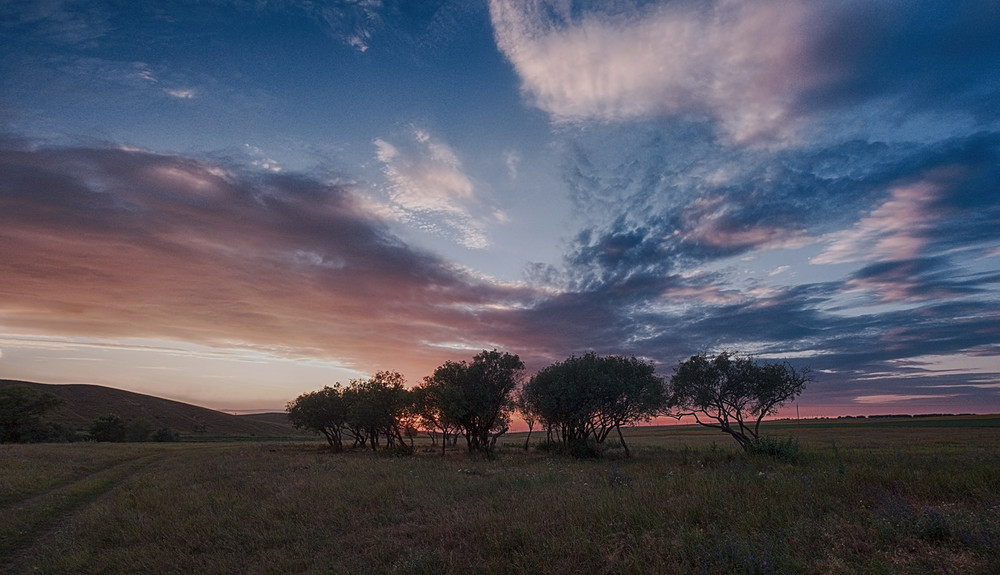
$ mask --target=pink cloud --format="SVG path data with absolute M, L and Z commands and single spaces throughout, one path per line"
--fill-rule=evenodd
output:
M 793 0 L 768 0 L 752 2 L 718 2 L 705 9 L 690 3 L 671 3 L 640 13 L 612 3 L 605 13 L 571 14 L 568 5 L 537 0 L 526 2 L 492 0 L 489 6 L 497 43 L 519 74 L 524 92 L 534 104 L 562 123 L 583 120 L 620 121 L 654 116 L 705 113 L 719 119 L 727 136 L 740 142 L 794 131 L 796 119 L 790 110 L 798 96 L 821 82 L 818 67 L 808 66 L 803 55 L 814 15 L 808 2 Z
M 304 178 L 271 174 L 249 179 L 216 164 L 134 151 L 70 149 L 2 152 L 0 158 L 0 249 L 0 331 L 10 334 L 75 335 L 106 338 L 161 338 L 224 347 L 248 345 L 272 350 L 275 345 L 289 353 L 343 360 L 347 366 L 364 371 L 399 368 L 415 381 L 451 356 L 446 347 L 460 341 L 472 349 L 496 341 L 486 326 L 489 314 L 503 314 L 504 303 L 530 301 L 532 294 L 525 287 L 504 285 L 470 275 L 429 254 L 411 250 L 390 235 L 349 189 L 325 186 Z
M 889 190 L 889 198 L 878 207 L 857 222 L 852 228 L 831 234 L 826 239 L 828 246 L 824 252 L 812 259 L 814 264 L 832 264 L 862 261 L 887 261 L 912 259 L 918 256 L 926 243 L 926 233 L 939 215 L 930 208 L 940 195 L 941 184 L 930 179 L 925 179 L 916 182 L 898 185 Z
M 799 247 L 807 242 L 803 232 L 765 224 L 746 226 L 737 221 L 730 212 L 731 208 L 721 196 L 698 198 L 684 213 L 683 218 L 685 230 L 679 236 L 687 242 L 704 244 L 716 248 L 790 248 Z

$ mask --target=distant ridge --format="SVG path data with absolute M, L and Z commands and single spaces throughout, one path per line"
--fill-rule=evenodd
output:
M 47 418 L 83 431 L 98 417 L 113 413 L 128 421 L 141 417 L 150 421 L 155 429 L 167 427 L 193 439 L 197 438 L 300 437 L 308 434 L 295 429 L 287 422 L 283 413 L 271 413 L 248 415 L 233 415 L 210 409 L 148 395 L 96 385 L 80 384 L 46 384 L 16 380 L 0 379 L 0 387 L 19 384 L 56 395 L 65 400 L 65 404 L 51 413 Z

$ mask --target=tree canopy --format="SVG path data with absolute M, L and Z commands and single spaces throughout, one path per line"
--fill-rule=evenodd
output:
M 286 405 L 286 410 L 290 421 L 296 429 L 307 429 L 324 436 L 334 451 L 341 451 L 343 447 L 343 432 L 346 427 L 348 415 L 346 403 L 342 396 L 343 388 L 338 382 L 334 387 L 326 386 L 319 390 L 303 394 Z
M 11 385 L 0 388 L 0 443 L 17 442 L 44 441 L 49 435 L 50 431 L 43 421 L 43 416 L 48 412 L 64 403 L 62 399 L 51 393 L 38 391 L 25 385 Z
M 118 415 L 112 413 L 97 418 L 90 424 L 89 433 L 91 439 L 98 442 L 125 442 L 128 437 L 128 428 L 124 419 Z
M 342 396 L 347 408 L 347 425 L 355 439 L 355 446 L 368 444 L 373 450 L 377 449 L 384 439 L 386 447 L 404 447 L 403 432 L 410 405 L 412 401 L 408 391 L 404 386 L 405 378 L 397 372 L 379 371 L 369 379 L 353 380 L 349 386 L 343 390 Z
M 694 416 L 698 424 L 719 430 L 732 436 L 744 450 L 750 450 L 759 438 L 759 426 L 764 417 L 776 413 L 778 408 L 801 394 L 806 383 L 811 380 L 808 369 L 799 371 L 787 362 L 759 362 L 753 356 L 727 352 L 722 352 L 712 358 L 703 352 L 679 363 L 670 381 L 668 407 L 674 417 Z
M 304 428 L 324 436 L 334 451 L 342 451 L 345 435 L 353 439 L 353 447 L 368 446 L 375 451 L 384 441 L 385 447 L 405 448 L 403 437 L 412 414 L 413 397 L 405 387 L 405 379 L 397 372 L 379 371 L 370 378 L 354 380 L 346 387 L 338 383 L 334 387 L 326 386 L 320 390 L 303 394 L 285 406 L 289 419 L 296 428 Z
M 433 417 L 444 425 L 453 425 L 461 430 L 467 441 L 469 451 L 492 452 L 496 437 L 506 432 L 514 406 L 513 393 L 521 382 L 524 364 L 518 356 L 496 350 L 488 351 L 484 350 L 473 358 L 472 362 L 463 361 L 459 362 L 449 361 L 439 367 L 425 381 L 424 386 L 430 396 L 428 403 L 434 410 Z
M 583 453 L 589 439 L 593 438 L 598 454 L 602 451 L 605 440 L 611 432 L 616 430 L 628 456 L 628 448 L 621 433 L 621 426 L 649 420 L 665 406 L 666 394 L 663 382 L 655 373 L 654 365 L 634 357 L 604 356 L 592 352 L 579 356 L 574 356 L 540 370 L 523 388 L 519 396 L 519 404 L 526 419 L 537 419 L 551 430 L 559 430 L 559 440 L 575 453 Z

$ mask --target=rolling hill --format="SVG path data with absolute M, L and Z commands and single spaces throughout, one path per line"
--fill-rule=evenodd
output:
M 97 385 L 75 384 L 45 384 L 14 380 L 0 379 L 0 387 L 19 384 L 56 395 L 65 400 L 65 404 L 50 413 L 47 419 L 65 424 L 84 431 L 97 417 L 113 413 L 128 421 L 138 418 L 144 418 L 151 422 L 155 429 L 167 427 L 193 439 L 198 438 L 300 437 L 309 435 L 292 427 L 281 413 L 246 415 L 233 415 L 176 401 Z

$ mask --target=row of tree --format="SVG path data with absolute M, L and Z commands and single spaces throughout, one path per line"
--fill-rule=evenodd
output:
M 388 448 L 404 451 L 412 449 L 413 438 L 422 429 L 431 433 L 434 438 L 440 432 L 443 450 L 449 437 L 465 436 L 469 451 L 493 452 L 496 437 L 506 432 L 514 406 L 512 394 L 520 383 L 524 365 L 518 356 L 493 350 L 480 353 L 470 362 L 447 362 L 439 367 L 418 386 L 407 390 L 404 378 L 397 372 L 380 371 L 368 379 L 352 380 L 346 387 L 339 384 L 302 395 L 287 405 L 288 418 L 296 428 L 310 429 L 324 436 L 334 451 L 344 450 L 345 441 L 353 441 L 352 447 Z
M 301 395 L 286 406 L 292 425 L 322 434 L 336 452 L 345 449 L 345 441 L 353 441 L 352 447 L 389 448 L 411 451 L 414 437 L 422 430 L 441 440 L 442 453 L 449 438 L 464 437 L 469 451 L 492 453 L 498 437 L 507 431 L 513 414 L 518 413 L 529 427 L 525 450 L 536 425 L 545 430 L 547 441 L 575 454 L 601 454 L 608 436 L 615 432 L 627 456 L 631 455 L 620 429 L 660 416 L 693 417 L 696 422 L 731 435 L 747 451 L 757 445 L 761 420 L 801 393 L 810 378 L 808 370 L 799 371 L 786 362 L 761 362 L 751 356 L 725 352 L 712 356 L 701 354 L 680 362 L 669 381 L 657 375 L 653 364 L 633 357 L 588 353 L 551 364 L 524 382 L 524 365 L 517 355 L 495 351 L 483 351 L 470 361 L 448 361 L 410 390 L 401 375 L 394 372 L 378 372 L 371 379 L 353 380 L 348 386 L 337 385 Z

